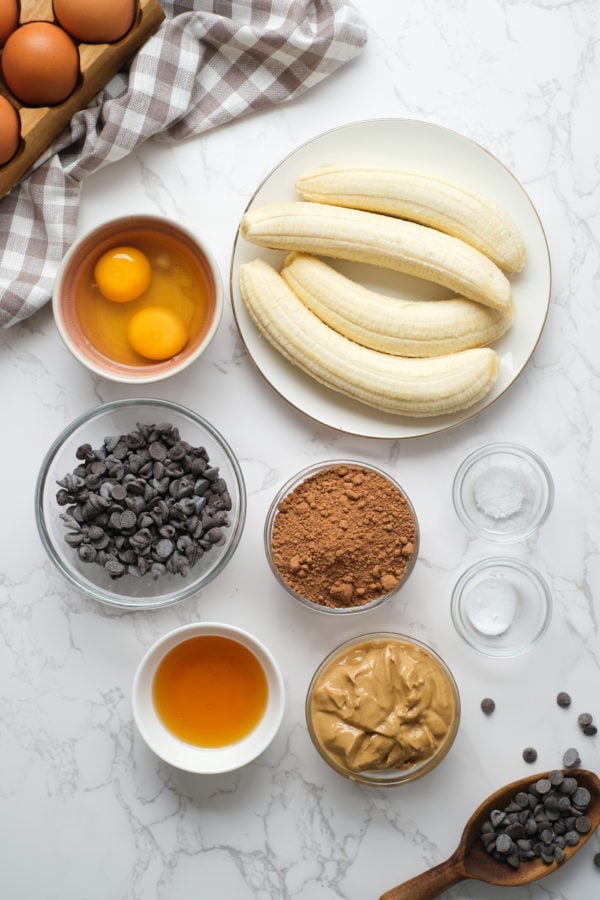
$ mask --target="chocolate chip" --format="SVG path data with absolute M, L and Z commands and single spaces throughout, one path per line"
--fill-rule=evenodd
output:
M 480 706 L 482 711 L 487 715 L 489 715 L 494 712 L 495 708 L 495 701 L 490 698 L 484 698 L 481 702 Z
M 563 754 L 563 764 L 565 768 L 570 768 L 575 767 L 579 765 L 581 761 L 579 753 L 576 748 L 570 748 Z
M 525 762 L 530 763 L 530 764 L 536 761 L 538 756 L 537 751 L 532 747 L 526 747 L 523 751 L 522 755 Z
M 579 787 L 573 792 L 572 799 L 573 805 L 583 809 L 587 808 L 591 801 L 591 794 L 589 790 L 584 787 Z
M 563 708 L 566 708 L 570 706 L 572 701 L 570 695 L 566 692 L 562 691 L 557 694 L 556 701 L 559 706 Z
M 593 716 L 589 713 L 586 712 L 579 714 L 578 719 L 577 718 L 578 723 L 582 728 L 591 725 L 593 720 Z
M 481 827 L 480 836 L 485 847 L 495 858 L 516 868 L 521 864 L 537 857 L 547 865 L 562 863 L 566 858 L 565 847 L 575 847 L 579 842 L 582 836 L 590 832 L 592 826 L 590 819 L 580 811 L 592 800 L 588 789 L 579 785 L 574 776 L 564 776 L 559 770 L 555 770 L 546 778 L 539 779 L 525 790 L 518 792 L 509 802 L 505 809 L 495 809 Z M 576 800 L 582 804 L 578 808 Z
M 575 823 L 575 829 L 578 833 L 583 834 L 587 834 L 591 829 L 591 823 L 590 819 L 586 816 L 577 816 Z
M 589 736 L 593 736 L 598 733 L 596 732 L 598 731 L 597 727 L 593 724 L 589 724 L 589 725 L 584 726 L 582 730 L 584 735 Z

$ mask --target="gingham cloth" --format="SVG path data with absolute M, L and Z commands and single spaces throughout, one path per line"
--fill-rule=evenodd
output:
M 162 0 L 166 21 L 136 54 L 127 72 L 117 74 L 90 106 L 78 113 L 23 181 L 0 201 L 0 326 L 5 328 L 31 315 L 49 300 L 58 265 L 76 235 L 81 182 L 86 175 L 127 155 L 150 137 L 170 142 L 209 130 L 251 110 L 257 110 L 297 97 L 356 55 L 367 39 L 364 27 L 355 10 L 343 0 Z

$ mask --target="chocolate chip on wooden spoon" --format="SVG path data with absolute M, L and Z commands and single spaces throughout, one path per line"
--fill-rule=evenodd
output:
M 521 792 L 526 793 L 534 785 L 547 781 L 552 785 L 557 770 L 528 777 L 504 786 L 485 800 L 472 815 L 464 829 L 458 848 L 448 860 L 384 893 L 379 900 L 431 900 L 461 881 L 471 879 L 501 886 L 521 886 L 535 881 L 565 865 L 586 842 L 600 824 L 600 779 L 592 772 L 580 769 L 570 769 L 562 775 L 577 782 L 577 788 L 589 792 L 589 802 L 585 811 L 585 828 L 578 832 L 578 840 L 571 845 L 567 840 L 559 858 L 551 862 L 535 857 L 522 862 L 518 867 L 514 868 L 504 860 L 496 859 L 487 849 L 482 837 L 483 823 L 499 818 L 492 812 L 502 812 Z

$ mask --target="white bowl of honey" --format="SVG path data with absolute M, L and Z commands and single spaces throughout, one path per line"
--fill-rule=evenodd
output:
M 199 774 L 216 774 L 235 770 L 251 762 L 267 748 L 277 733 L 283 716 L 285 696 L 282 674 L 270 651 L 251 634 L 235 626 L 217 623 L 196 623 L 178 628 L 159 639 L 145 654 L 138 667 L 133 681 L 132 702 L 134 719 L 139 732 L 146 743 L 157 756 L 178 769 Z
M 224 305 L 222 280 L 215 258 L 206 244 L 185 228 L 165 218 L 148 215 L 132 215 L 107 222 L 80 237 L 69 250 L 62 261 L 54 286 L 52 303 L 55 322 L 65 344 L 77 360 L 96 374 L 113 381 L 131 384 L 156 382 L 182 371 L 204 352 L 217 331 Z

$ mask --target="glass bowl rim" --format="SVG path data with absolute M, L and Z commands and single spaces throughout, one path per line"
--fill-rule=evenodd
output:
M 314 671 L 307 689 L 304 706 L 307 730 L 314 747 L 326 764 L 336 772 L 354 782 L 372 787 L 391 787 L 414 782 L 429 773 L 446 757 L 453 745 L 459 729 L 461 717 L 461 698 L 456 678 L 448 665 L 438 652 L 426 642 L 403 633 L 380 630 L 369 632 L 346 639 L 338 645 L 325 656 Z M 313 730 L 310 712 L 310 705 L 314 686 L 318 678 L 327 665 L 332 662 L 346 650 L 366 642 L 375 640 L 388 641 L 414 645 L 431 656 L 447 678 L 453 695 L 455 714 L 445 738 L 438 751 L 415 767 L 404 770 L 389 770 L 398 776 L 383 780 L 377 780 L 363 771 L 355 772 L 346 769 L 325 753 L 316 737 Z
M 89 409 L 79 415 L 63 428 L 44 455 L 36 480 L 34 495 L 35 520 L 39 536 L 49 558 L 70 584 L 89 597 L 108 606 L 131 611 L 163 608 L 184 600 L 211 582 L 225 567 L 237 549 L 245 523 L 247 502 L 244 478 L 240 465 L 230 445 L 216 428 L 199 414 L 177 402 L 160 398 L 142 397 L 113 400 Z M 191 579 L 179 589 L 171 592 L 158 601 L 132 603 L 94 585 L 90 580 L 83 582 L 60 553 L 56 549 L 46 527 L 46 511 L 44 503 L 44 491 L 52 464 L 67 440 L 73 436 L 79 428 L 103 415 L 140 406 L 161 409 L 174 412 L 204 429 L 221 449 L 233 471 L 238 490 L 239 505 L 226 550 L 211 569 L 195 579 Z
M 553 608 L 552 596 L 548 584 L 538 569 L 526 561 L 507 556 L 492 556 L 478 561 L 467 567 L 457 580 L 452 592 L 450 605 L 451 617 L 457 634 L 470 646 L 478 652 L 491 658 L 513 658 L 524 654 L 534 647 L 546 633 L 552 620 Z M 544 604 L 544 616 L 541 625 L 533 636 L 526 642 L 514 647 L 493 649 L 477 642 L 463 623 L 463 617 L 460 613 L 462 596 L 465 588 L 470 580 L 481 572 L 494 567 L 503 567 L 516 570 L 527 577 L 535 586 Z
M 279 488 L 268 507 L 263 529 L 263 543 L 268 564 L 279 585 L 305 608 L 329 615 L 347 615 L 363 613 L 379 607 L 393 598 L 404 585 L 415 568 L 420 547 L 420 527 L 416 511 L 408 494 L 395 478 L 374 464 L 346 458 L 336 459 L 311 464 L 301 469 L 293 475 Z M 336 466 L 344 466 L 369 470 L 385 478 L 404 498 L 412 515 L 415 525 L 415 536 L 413 542 L 413 553 L 398 584 L 392 590 L 363 605 L 351 607 L 330 607 L 322 606 L 309 600 L 297 592 L 284 581 L 273 560 L 271 549 L 271 536 L 279 504 L 293 490 L 313 475 Z

